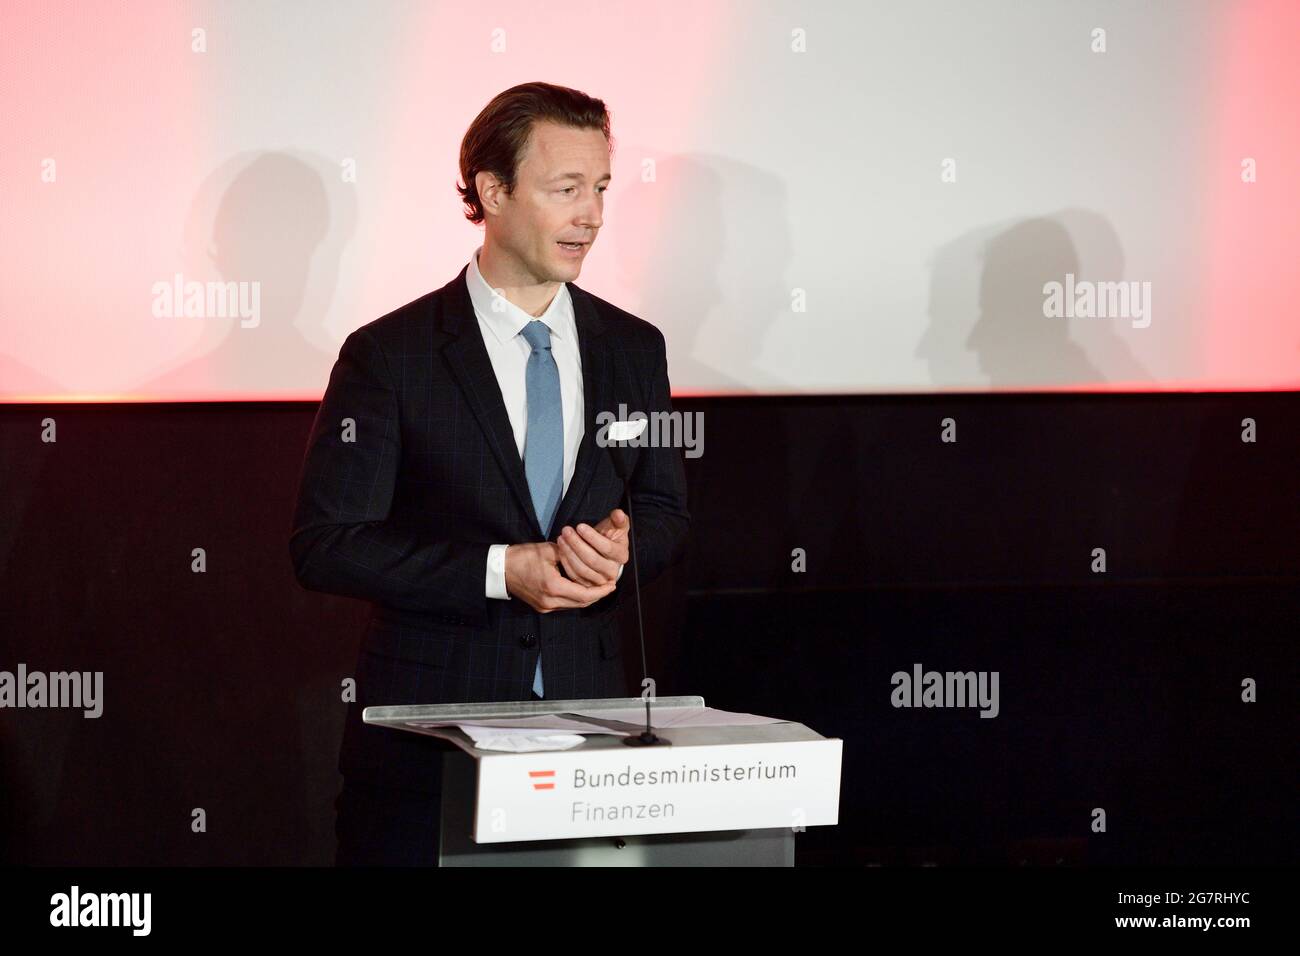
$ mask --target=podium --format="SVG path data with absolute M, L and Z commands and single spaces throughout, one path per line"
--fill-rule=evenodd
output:
M 439 737 L 453 745 L 443 756 L 439 866 L 794 866 L 796 832 L 806 827 L 838 824 L 842 739 L 823 737 L 802 724 L 787 721 L 737 726 L 690 726 L 654 728 L 671 746 L 633 747 L 609 732 L 584 736 L 584 742 L 570 749 L 517 753 L 479 750 L 460 728 L 420 726 L 425 723 L 581 713 L 599 719 L 599 712 L 645 708 L 641 697 L 368 707 L 362 712 L 365 723 Z M 658 697 L 651 710 L 704 710 L 702 697 Z M 643 722 L 613 725 L 634 734 L 645 728 Z

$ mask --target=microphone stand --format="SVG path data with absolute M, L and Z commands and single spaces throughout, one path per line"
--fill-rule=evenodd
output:
M 635 522 L 631 504 L 630 475 L 623 442 L 615 442 L 608 446 L 616 473 L 623 483 L 624 501 L 629 520 L 629 547 L 633 569 L 633 581 L 643 675 L 643 679 L 648 680 L 648 673 L 639 582 L 639 574 L 634 535 Z M 651 721 L 651 703 L 652 695 L 645 698 L 646 719 L 645 728 L 640 735 L 623 738 L 623 744 L 630 746 L 671 746 L 671 742 L 654 734 Z

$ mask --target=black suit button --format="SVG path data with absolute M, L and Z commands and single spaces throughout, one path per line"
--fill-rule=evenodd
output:
M 535 636 L 531 634 L 526 634 L 520 637 L 520 642 L 521 646 L 528 649 L 533 648 L 537 642 Z

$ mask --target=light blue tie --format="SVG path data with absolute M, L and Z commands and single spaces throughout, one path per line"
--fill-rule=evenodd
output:
M 532 348 L 526 367 L 527 420 L 524 455 L 525 470 L 536 514 L 544 534 L 549 538 L 550 526 L 562 497 L 563 483 L 563 420 L 559 373 L 551 352 L 550 331 L 542 320 L 532 320 L 521 332 Z M 541 661 L 539 656 L 532 689 L 539 697 L 543 696 Z

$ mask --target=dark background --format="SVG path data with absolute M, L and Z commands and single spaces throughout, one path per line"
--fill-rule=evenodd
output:
M 799 835 L 800 863 L 1294 863 L 1296 644 L 1300 606 L 1300 393 L 1190 393 L 677 398 L 678 411 L 704 413 L 704 456 L 686 459 L 693 529 L 686 559 L 644 592 L 651 667 L 660 694 L 701 694 L 709 705 L 794 719 L 845 741 L 840 824 Z M 337 759 L 345 711 L 339 682 L 351 675 L 368 605 L 303 590 L 295 582 L 286 546 L 296 482 L 315 403 L 12 405 L 0 407 L 0 670 L 104 671 L 104 716 L 93 721 L 72 710 L 0 710 L 0 861 L 45 864 L 330 864 Z M 1001 715 L 981 720 L 977 710 L 892 708 L 890 674 L 919 662 L 928 670 L 998 670 Z M 624 618 L 625 660 L 637 665 L 634 618 Z M 957 420 L 957 444 L 939 442 L 942 418 Z M 1092 548 L 1106 548 L 1108 573 L 1091 573 Z M 190 572 L 192 548 L 207 549 L 207 573 Z M 39 441 L 44 417 L 57 420 L 57 444 Z M 1258 681 L 1258 703 L 1240 701 L 1244 677 Z M 206 809 L 207 833 L 190 832 L 193 807 Z M 1258 422 L 1257 443 L 1240 441 L 1242 418 Z M 1091 833 L 1092 808 L 1106 809 L 1107 833 Z M 791 571 L 793 548 L 807 552 L 807 571 Z

